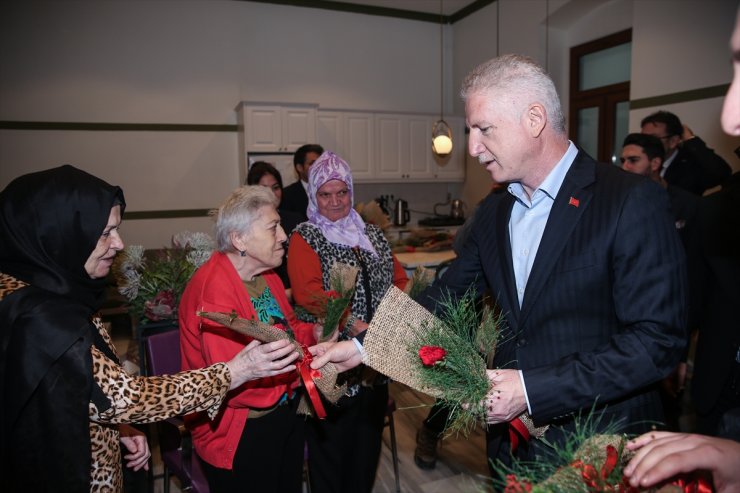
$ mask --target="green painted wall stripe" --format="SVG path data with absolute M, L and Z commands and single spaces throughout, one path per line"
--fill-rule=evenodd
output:
M 161 210 L 124 212 L 123 219 L 128 220 L 155 219 L 188 218 L 193 217 L 204 217 L 208 216 L 211 209 L 184 209 L 182 210 Z
M 179 131 L 196 132 L 238 132 L 238 125 L 234 124 L 180 124 L 166 123 L 162 124 L 152 123 L 115 123 L 93 122 L 50 122 L 28 121 L 0 121 L 0 129 L 15 130 L 55 130 L 78 131 L 164 131 L 175 132 Z
M 354 13 L 390 17 L 399 18 L 439 24 L 441 19 L 444 24 L 450 24 L 455 22 L 496 1 L 497 0 L 478 0 L 456 12 L 448 16 L 441 16 L 437 13 L 429 13 L 375 6 L 361 5 L 345 2 L 321 0 L 241 0 L 252 2 L 322 9 Z
M 729 84 L 720 85 L 702 88 L 664 95 L 632 100 L 630 102 L 630 110 L 652 107 L 688 102 L 719 97 L 723 97 L 727 92 Z

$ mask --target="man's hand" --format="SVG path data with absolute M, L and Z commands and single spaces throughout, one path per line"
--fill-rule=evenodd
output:
M 492 384 L 492 389 L 486 397 L 486 408 L 487 412 L 486 421 L 489 424 L 496 424 L 511 421 L 527 410 L 526 401 L 523 388 L 518 370 L 512 370 L 487 370 L 488 377 Z
M 740 492 L 740 442 L 695 434 L 652 431 L 642 435 L 627 443 L 627 449 L 637 451 L 623 472 L 633 487 L 650 487 L 677 474 L 701 470 L 711 472 L 715 489 L 719 493 Z
M 351 369 L 362 363 L 362 356 L 354 342 L 350 341 L 343 341 L 335 343 L 331 342 L 327 342 L 318 344 L 309 348 L 310 353 L 314 356 L 311 366 L 312 369 L 320 369 L 329 362 L 334 363 L 338 370 L 341 372 Z

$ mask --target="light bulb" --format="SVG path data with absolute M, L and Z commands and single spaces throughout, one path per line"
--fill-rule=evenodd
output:
M 436 154 L 441 155 L 446 155 L 450 153 L 453 146 L 452 141 L 450 137 L 446 135 L 437 135 L 433 140 L 433 150 Z

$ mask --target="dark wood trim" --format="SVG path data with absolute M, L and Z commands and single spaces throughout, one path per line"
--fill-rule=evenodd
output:
M 729 83 L 690 90 L 669 94 L 638 99 L 630 101 L 630 109 L 637 109 L 660 106 L 720 97 L 724 97 L 729 89 Z
M 609 85 L 586 90 L 580 90 L 580 58 L 585 55 L 623 44 L 631 42 L 632 29 L 628 29 L 571 48 L 570 52 L 569 117 L 569 137 L 577 143 L 577 116 L 579 110 L 596 106 L 599 110 L 597 154 L 594 158 L 603 162 L 609 162 L 612 152 L 615 147 L 614 136 L 615 132 L 614 123 L 616 103 L 629 101 L 630 87 L 629 81 Z
M 434 23 L 452 24 L 470 15 L 497 0 L 478 0 L 450 15 L 446 16 L 435 13 L 430 13 L 383 7 L 363 5 L 337 1 L 317 0 L 238 0 L 260 3 L 322 9 L 370 15 L 390 17 Z
M 123 213 L 123 220 L 165 219 L 180 218 L 205 217 L 209 216 L 211 209 L 186 209 L 182 210 L 162 210 L 140 211 L 127 211 Z
M 234 124 L 180 124 L 166 123 L 162 124 L 152 123 L 120 123 L 98 122 L 52 122 L 30 121 L 0 121 L 0 129 L 11 130 L 58 130 L 81 131 L 165 131 L 174 132 L 178 131 L 195 132 L 239 132 L 238 125 Z

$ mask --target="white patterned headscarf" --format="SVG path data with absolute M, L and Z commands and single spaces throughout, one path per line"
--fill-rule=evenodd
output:
M 365 224 L 361 217 L 354 209 L 354 197 L 351 170 L 348 164 L 341 158 L 332 152 L 326 151 L 312 164 L 309 170 L 308 185 L 308 194 L 309 202 L 307 213 L 309 222 L 317 226 L 328 240 L 333 243 L 353 247 L 357 246 L 378 255 L 365 232 Z M 330 180 L 339 180 L 346 184 L 350 198 L 350 210 L 348 215 L 335 221 L 331 221 L 319 212 L 316 196 L 319 189 Z

